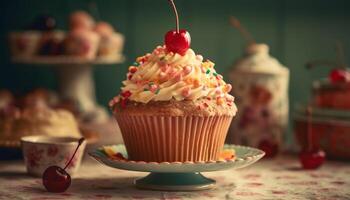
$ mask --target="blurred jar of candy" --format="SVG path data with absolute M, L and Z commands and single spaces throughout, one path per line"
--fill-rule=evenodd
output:
M 265 44 L 256 44 L 254 43 L 247 46 L 244 56 L 235 63 L 234 67 L 230 73 L 230 79 L 233 86 L 232 92 L 238 107 L 238 114 L 231 126 L 227 140 L 231 143 L 236 143 L 256 147 L 260 147 L 264 150 L 269 151 L 266 156 L 272 156 L 278 152 L 282 147 L 283 135 L 286 129 L 288 121 L 288 113 L 289 109 L 288 98 L 289 70 L 278 62 L 277 60 L 269 55 L 269 47 Z

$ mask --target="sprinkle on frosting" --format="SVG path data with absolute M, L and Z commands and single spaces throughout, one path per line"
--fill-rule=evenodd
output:
M 129 67 L 127 75 L 127 80 L 123 81 L 122 91 L 117 101 L 113 99 L 110 104 L 116 103 L 120 101 L 121 105 L 125 105 L 129 100 L 141 103 L 147 103 L 151 101 L 167 101 L 174 100 L 179 101 L 186 100 L 190 100 L 194 101 L 202 98 L 207 100 L 214 101 L 219 105 L 224 105 L 233 104 L 233 98 L 229 93 L 232 87 L 231 85 L 224 82 L 221 75 L 216 72 L 214 68 L 214 63 L 208 60 L 203 61 L 203 56 L 197 54 L 191 49 L 187 50 L 185 54 L 181 55 L 176 53 L 168 52 L 165 46 L 158 46 L 152 53 L 137 58 L 135 63 Z M 207 102 L 202 105 L 198 105 L 200 109 L 208 107 Z

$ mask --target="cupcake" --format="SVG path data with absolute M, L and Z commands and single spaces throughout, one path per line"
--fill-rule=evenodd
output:
M 39 49 L 39 42 L 41 38 L 41 33 L 37 31 L 24 31 L 22 32 L 11 32 L 9 35 L 9 39 L 11 55 L 14 57 L 27 58 L 36 55 Z
M 223 147 L 227 132 L 230 124 L 237 111 L 233 97 L 229 93 L 233 86 L 225 83 L 222 76 L 215 71 L 213 62 L 203 59 L 202 55 L 197 55 L 190 47 L 191 38 L 187 30 L 180 30 L 177 18 L 176 29 L 168 31 L 165 36 L 165 45 L 157 47 L 154 51 L 136 59 L 134 65 L 129 67 L 129 71 L 121 89 L 121 93 L 110 101 L 111 108 L 121 130 L 129 158 L 131 160 L 151 162 L 194 162 L 218 160 Z M 175 12 L 177 12 L 173 1 L 169 1 Z
M 95 22 L 94 20 L 87 12 L 83 11 L 76 11 L 72 13 L 69 18 L 69 27 L 71 30 L 80 29 L 88 30 L 92 30 L 95 24 Z
M 237 110 L 232 96 L 228 93 L 231 89 L 231 85 L 224 82 L 221 75 L 214 70 L 214 63 L 208 60 L 204 61 L 202 55 L 196 55 L 192 49 L 188 49 L 183 55 L 169 51 L 166 46 L 158 46 L 152 53 L 138 58 L 134 66 L 129 66 L 129 71 L 121 89 L 121 93 L 109 103 L 120 127 L 122 134 L 130 159 L 142 161 L 169 162 L 204 161 L 217 160 L 224 143 L 230 123 Z
M 107 59 L 110 58 L 114 58 L 119 57 L 123 49 L 124 39 L 123 35 L 117 32 L 115 32 L 114 28 L 109 24 L 105 22 L 100 22 L 98 23 L 97 23 L 94 29 L 94 30 L 100 37 L 100 41 L 97 53 L 98 57 Z
M 38 54 L 41 55 L 47 56 L 50 55 L 50 56 L 55 55 L 60 55 L 64 52 L 62 52 L 62 48 L 63 42 L 65 38 L 65 33 L 62 31 L 57 30 L 55 31 L 42 32 L 42 36 L 39 42 L 39 49 Z
M 67 36 L 64 41 L 63 46 L 64 52 L 66 55 L 89 59 L 95 59 L 98 46 L 98 44 L 100 39 L 98 35 L 94 32 L 89 30 L 81 29 L 76 29 L 70 32 L 69 32 Z

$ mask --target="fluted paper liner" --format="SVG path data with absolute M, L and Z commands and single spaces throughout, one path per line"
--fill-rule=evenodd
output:
M 158 162 L 167 162 L 206 161 L 217 160 L 224 144 L 228 129 L 233 116 L 183 116 L 179 117 L 171 116 L 130 115 L 124 114 L 116 114 L 116 118 L 120 127 L 125 144 L 128 153 L 129 159 L 137 161 Z

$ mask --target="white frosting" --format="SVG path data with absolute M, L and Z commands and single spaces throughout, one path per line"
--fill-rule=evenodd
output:
M 122 92 L 130 92 L 129 99 L 138 102 L 147 103 L 150 101 L 168 101 L 172 99 L 179 101 L 186 99 L 187 100 L 194 100 L 202 98 L 209 98 L 216 99 L 220 98 L 233 100 L 233 97 L 227 93 L 231 90 L 231 85 L 224 82 L 221 75 L 217 74 L 214 68 L 214 63 L 207 61 L 203 61 L 203 57 L 195 54 L 193 50 L 189 49 L 183 56 L 176 53 L 168 52 L 164 46 L 159 46 L 150 54 L 143 56 L 139 66 L 137 68 L 133 66 L 129 67 L 128 79 L 123 82 Z M 133 67 L 135 71 L 131 73 Z M 218 103 L 222 103 L 220 99 Z
M 282 73 L 286 71 L 288 71 L 288 69 L 281 64 L 278 60 L 269 55 L 269 47 L 265 44 L 252 44 L 247 47 L 246 51 L 246 55 L 237 62 L 235 66 L 235 70 L 251 72 L 264 73 Z

